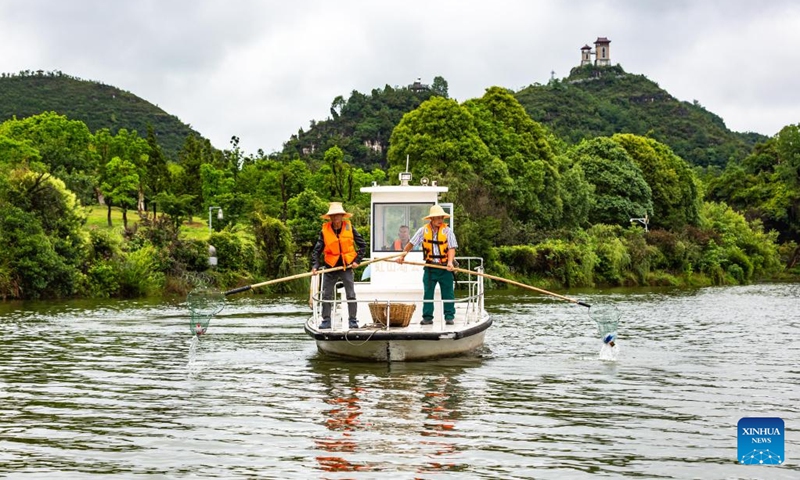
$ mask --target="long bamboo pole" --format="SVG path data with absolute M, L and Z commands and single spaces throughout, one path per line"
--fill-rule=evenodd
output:
M 551 296 L 566 301 L 589 308 L 591 308 L 591 305 L 569 297 L 564 296 L 542 289 L 528 285 L 512 280 L 488 274 L 455 267 L 452 270 L 455 271 L 475 275 L 503 282 Z M 402 264 L 406 264 L 420 266 L 449 270 L 446 266 L 408 261 L 403 261 Z
M 309 277 L 315 274 L 312 272 L 307 272 L 298 274 L 249 285 L 232 289 L 224 292 L 225 296 L 244 292 L 256 288 L 288 281 Z M 399 257 L 403 254 L 396 255 L 378 258 L 362 262 L 359 266 L 367 265 L 375 262 L 384 261 Z M 345 269 L 347 267 L 341 266 L 339 267 L 329 268 L 317 271 L 316 273 L 321 274 L 329 273 Z

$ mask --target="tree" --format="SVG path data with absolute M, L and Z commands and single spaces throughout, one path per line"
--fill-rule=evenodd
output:
M 274 178 L 276 186 L 278 190 L 282 205 L 281 217 L 282 221 L 286 222 L 288 218 L 288 201 L 304 191 L 306 185 L 310 175 L 308 168 L 305 163 L 296 159 L 281 165 L 280 170 L 276 174 Z
M 103 169 L 113 158 L 117 157 L 130 163 L 135 168 L 139 182 L 137 189 L 135 208 L 140 212 L 144 212 L 145 194 L 147 180 L 150 146 L 147 140 L 139 137 L 136 131 L 132 131 L 122 128 L 113 136 L 108 129 L 99 130 L 95 136 L 95 143 L 100 156 L 101 178 L 104 174 Z
M 338 119 L 342 109 L 346 103 L 342 95 L 338 95 L 340 96 L 335 97 L 332 103 L 330 110 L 331 114 L 334 119 Z
M 59 298 L 71 296 L 79 292 L 81 273 L 87 259 L 90 246 L 88 235 L 82 228 L 86 220 L 85 212 L 75 194 L 67 189 L 64 182 L 45 172 L 31 170 L 24 166 L 9 171 L 0 183 L 0 290 L 0 296 L 9 296 L 17 298 Z
M 800 243 L 800 182 L 798 178 L 800 169 L 800 126 L 791 125 L 784 128 L 774 137 L 756 146 L 751 154 L 743 160 L 730 162 L 720 176 L 709 181 L 708 196 L 712 200 L 723 201 L 740 212 L 744 213 L 748 219 L 758 219 L 762 221 L 766 229 L 777 231 L 779 241 L 783 243 L 793 242 Z M 790 268 L 800 262 L 800 248 L 795 248 L 794 253 L 789 256 L 786 265 Z
M 391 179 L 405 167 L 406 155 L 410 155 L 413 175 L 435 178 L 450 187 L 449 198 L 469 199 L 464 205 L 466 215 L 477 224 L 486 223 L 489 216 L 499 219 L 498 235 L 492 237 L 495 242 L 511 242 L 526 225 L 535 225 L 540 228 L 577 227 L 586 219 L 590 187 L 580 170 L 574 170 L 569 162 L 557 157 L 544 128 L 532 121 L 508 90 L 492 86 L 482 98 L 468 101 L 462 104 L 440 97 L 433 97 L 405 116 L 393 133 L 388 157 Z M 568 186 L 575 195 L 565 195 Z M 565 197 L 570 203 L 565 206 Z
M 655 227 L 681 231 L 685 225 L 697 225 L 700 219 L 699 210 L 701 201 L 697 181 L 694 174 L 685 161 L 673 153 L 669 147 L 655 140 L 630 134 L 616 134 L 610 138 L 624 148 L 640 169 L 652 192 L 653 210 L 651 225 Z
M 290 230 L 279 220 L 271 217 L 255 214 L 253 224 L 257 250 L 264 259 L 264 274 L 269 278 L 276 278 L 288 276 L 293 272 L 294 251 L 295 245 Z M 288 286 L 279 284 L 278 289 L 285 291 Z
M 703 212 L 701 226 L 717 234 L 717 240 L 709 245 L 700 262 L 700 268 L 707 272 L 717 268 L 735 279 L 737 283 L 748 283 L 756 279 L 771 275 L 780 270 L 780 261 L 776 245 L 777 232 L 764 232 L 762 224 L 759 220 L 748 222 L 742 215 L 723 203 L 705 202 L 702 207 Z
M 776 170 L 782 180 L 794 187 L 800 187 L 800 124 L 785 126 L 777 135 L 777 150 L 780 160 L 780 165 Z
M 219 206 L 229 213 L 224 219 L 217 224 L 219 228 L 226 224 L 235 223 L 241 208 L 233 208 L 234 204 L 235 181 L 228 171 L 216 168 L 210 164 L 203 164 L 200 168 L 200 180 L 202 187 L 202 194 L 205 202 L 203 206 L 205 211 L 214 206 Z
M 327 149 L 324 155 L 324 160 L 331 172 L 327 175 L 326 180 L 329 196 L 333 200 L 347 201 L 351 199 L 353 194 L 353 183 L 352 170 L 349 164 L 344 162 L 344 153 L 337 145 Z
M 223 168 L 224 166 L 218 157 L 218 153 L 213 148 L 208 140 L 200 138 L 191 134 L 186 139 L 184 146 L 179 155 L 179 159 L 178 163 L 182 168 L 179 177 L 174 177 L 174 189 L 173 193 L 177 195 L 190 195 L 194 197 L 194 205 L 195 211 L 201 210 L 206 202 L 202 195 L 202 184 L 199 180 L 200 176 L 201 165 L 206 164 L 211 164 L 218 168 Z
M 68 188 L 74 192 L 83 203 L 91 202 L 97 174 L 98 161 L 92 144 L 93 138 L 85 123 L 65 117 L 54 112 L 46 112 L 20 120 L 12 119 L 0 124 L 0 135 L 19 141 L 27 141 L 30 146 L 38 151 L 41 162 L 47 166 L 51 174 L 63 180 Z
M 26 140 L 16 140 L 0 135 L 0 165 L 5 164 L 11 167 L 14 167 L 22 163 L 38 162 L 41 158 L 38 150 L 31 146 L 30 142 Z
M 776 147 L 778 155 L 778 164 L 775 168 L 775 183 L 781 182 L 785 187 L 779 201 L 775 202 L 778 210 L 783 206 L 783 213 L 775 216 L 784 219 L 789 235 L 795 242 L 800 243 L 800 124 L 785 126 L 778 134 L 776 140 Z M 800 246 L 795 252 L 793 262 L 800 262 Z
M 446 174 L 474 179 L 474 166 L 480 166 L 490 161 L 491 157 L 490 152 L 479 136 L 473 116 L 470 112 L 455 101 L 439 97 L 432 97 L 404 116 L 392 133 L 387 158 L 389 169 L 389 178 L 397 178 L 398 173 L 405 170 L 407 156 L 411 158 L 410 168 L 416 178 L 428 177 L 433 178 L 441 178 Z
M 244 154 L 239 145 L 240 141 L 240 137 L 233 135 L 229 141 L 231 148 L 222 151 L 222 164 L 224 168 L 230 171 L 235 178 L 236 174 L 243 166 L 245 162 Z
M 307 257 L 310 253 L 320 233 L 322 221 L 320 217 L 327 211 L 328 204 L 316 194 L 313 190 L 308 189 L 288 201 L 289 214 L 290 220 L 286 223 L 290 229 L 301 256 Z
M 591 223 L 591 219 L 590 213 L 595 204 L 594 191 L 594 187 L 587 177 L 580 164 L 574 164 L 571 168 L 563 169 L 561 176 L 561 197 L 563 205 L 563 213 L 561 224 L 564 228 L 578 228 Z
M 490 87 L 481 98 L 467 101 L 464 105 L 472 114 L 480 137 L 493 157 L 492 161 L 484 164 L 474 164 L 479 177 L 486 183 L 486 190 L 496 201 L 500 218 L 506 215 L 513 220 L 514 229 L 524 230 L 531 226 L 542 229 L 565 228 L 576 228 L 586 223 L 589 206 L 591 185 L 586 182 L 583 171 L 575 167 L 569 159 L 557 155 L 554 145 L 560 145 L 541 125 L 531 119 L 509 90 L 499 87 Z M 503 231 L 510 232 L 509 226 L 504 226 Z M 526 238 L 520 238 L 515 241 L 526 242 Z
M 448 89 L 448 82 L 444 78 L 440 76 L 434 77 L 431 89 L 434 94 L 445 98 L 449 98 Z
M 118 157 L 114 157 L 106 164 L 104 178 L 101 188 L 105 195 L 107 202 L 107 217 L 108 227 L 112 226 L 111 213 L 111 209 L 114 204 L 118 206 L 122 209 L 124 227 L 128 228 L 127 219 L 127 210 L 136 206 L 139 187 L 140 183 L 136 165 L 129 161 Z
M 145 194 L 151 201 L 153 205 L 153 213 L 154 219 L 157 214 L 157 203 L 154 199 L 158 194 L 169 191 L 171 178 L 167 164 L 167 161 L 157 140 L 154 130 L 151 125 L 148 125 L 147 133 L 148 155 L 147 169 L 144 180 Z
M 464 104 L 473 114 L 479 135 L 494 157 L 493 161 L 483 166 L 476 164 L 476 170 L 488 183 L 494 194 L 500 196 L 501 202 L 509 206 L 511 216 L 523 223 L 534 222 L 539 226 L 551 228 L 559 226 L 563 218 L 563 204 L 561 196 L 561 173 L 553 151 L 547 139 L 547 135 L 541 125 L 531 120 L 519 103 L 508 90 L 500 87 L 490 87 L 480 99 L 470 100 Z
M 155 196 L 153 200 L 161 206 L 161 210 L 170 218 L 175 231 L 178 231 L 179 227 L 186 219 L 190 218 L 193 212 L 193 206 L 194 197 L 186 194 L 176 195 L 169 192 L 161 192 Z
M 613 225 L 627 226 L 631 217 L 653 216 L 652 192 L 640 169 L 624 148 L 618 143 L 607 137 L 599 137 L 583 141 L 569 152 L 569 157 L 584 170 L 587 181 L 594 186 L 594 200 L 589 216 L 592 224 L 602 223 Z

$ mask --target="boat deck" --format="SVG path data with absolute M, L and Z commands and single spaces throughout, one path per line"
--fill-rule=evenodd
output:
M 352 333 L 381 331 L 393 334 L 422 332 L 436 334 L 457 332 L 466 330 L 485 320 L 485 312 L 473 311 L 468 311 L 457 306 L 455 319 L 452 325 L 448 325 L 441 316 L 441 312 L 435 312 L 434 324 L 420 325 L 421 318 L 420 307 L 417 308 L 407 327 L 391 326 L 389 327 L 371 320 L 364 322 L 359 321 L 359 328 L 349 328 L 347 319 L 346 308 L 344 306 L 344 315 L 340 312 L 332 317 L 331 328 L 322 330 L 318 328 L 321 318 L 313 315 L 306 323 L 307 330 L 323 334 L 348 332 Z M 359 308 L 359 317 L 362 317 L 360 310 L 367 307 L 365 305 Z M 369 316 L 369 310 L 366 315 Z

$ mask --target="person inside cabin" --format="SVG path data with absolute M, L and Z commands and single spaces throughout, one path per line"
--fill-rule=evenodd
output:
M 444 300 L 444 316 L 446 325 L 453 325 L 455 316 L 454 291 L 454 270 L 455 253 L 458 246 L 456 236 L 451 228 L 443 220 L 450 217 L 440 205 L 432 205 L 429 214 L 422 219 L 429 222 L 418 230 L 403 249 L 403 253 L 396 261 L 402 265 L 408 252 L 421 243 L 425 263 L 447 268 L 446 269 L 424 266 L 423 281 L 424 293 L 423 318 L 420 325 L 431 325 L 433 321 L 434 306 L 433 301 L 436 284 L 439 284 L 442 300 Z
M 316 275 L 323 264 L 326 268 L 345 267 L 341 270 L 325 274 L 323 280 L 322 297 L 323 301 L 322 312 L 322 321 L 319 326 L 320 329 L 331 329 L 331 312 L 335 286 L 339 281 L 343 283 L 348 304 L 349 328 L 358 328 L 356 295 L 355 294 L 353 270 L 360 264 L 366 252 L 367 246 L 366 242 L 363 238 L 355 229 L 349 219 L 352 215 L 344 210 L 340 202 L 331 202 L 327 213 L 320 217 L 329 221 L 324 223 L 317 241 L 312 252 L 312 274 Z
M 409 242 L 410 238 L 410 228 L 406 225 L 401 225 L 398 230 L 398 238 L 394 241 L 392 246 L 392 250 L 397 251 L 402 251 Z

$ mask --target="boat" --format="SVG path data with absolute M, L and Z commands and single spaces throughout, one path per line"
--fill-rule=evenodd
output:
M 440 205 L 451 217 L 445 221 L 454 229 L 453 204 L 437 202 L 440 195 L 449 189 L 423 178 L 420 185 L 410 185 L 411 174 L 403 171 L 400 175 L 400 185 L 363 187 L 360 191 L 371 194 L 370 249 L 368 273 L 355 283 L 359 328 L 348 327 L 347 302 L 343 288 L 336 288 L 331 313 L 331 329 L 319 329 L 323 302 L 321 292 L 326 275 L 316 275 L 312 280 L 310 299 L 313 312 L 304 327 L 305 332 L 315 340 L 319 351 L 326 354 L 358 360 L 395 362 L 424 360 L 465 355 L 483 346 L 485 334 L 493 321 L 484 308 L 484 276 L 460 273 L 454 277 L 456 296 L 455 300 L 456 314 L 452 326 L 443 319 L 443 303 L 438 287 L 434 299 L 434 319 L 432 325 L 421 325 L 423 301 L 423 252 L 416 248 L 408 253 L 403 264 L 394 261 L 402 251 L 395 239 L 399 226 L 408 226 L 412 235 L 427 221 L 423 219 L 434 204 Z M 467 270 L 482 274 L 484 267 L 483 259 L 476 257 L 456 257 L 460 271 Z

